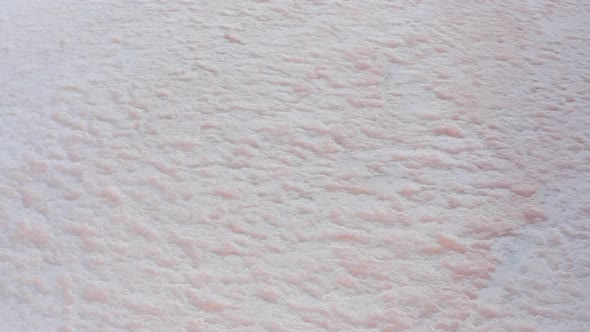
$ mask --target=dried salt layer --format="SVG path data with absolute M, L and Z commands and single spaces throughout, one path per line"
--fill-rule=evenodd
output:
M 590 2 L 585 0 L 474 1 L 456 0 L 237 1 L 191 0 L 0 0 L 0 331 L 502 331 L 590 332 Z

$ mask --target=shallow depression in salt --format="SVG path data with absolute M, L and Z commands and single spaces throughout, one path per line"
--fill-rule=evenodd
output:
M 580 331 L 590 331 L 590 81 L 590 3 L 582 0 L 496 1 L 373 0 L 367 1 L 259 1 L 148 0 L 144 1 L 0 0 L 0 309 L 0 331 Z

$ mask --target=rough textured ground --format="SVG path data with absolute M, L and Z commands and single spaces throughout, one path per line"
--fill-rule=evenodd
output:
M 590 2 L 585 0 L 487 1 L 443 0 L 265 1 L 115 0 L 0 0 L 0 331 L 590 331 Z

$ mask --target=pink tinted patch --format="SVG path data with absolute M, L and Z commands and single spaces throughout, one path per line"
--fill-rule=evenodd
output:
M 239 38 L 232 34 L 228 33 L 226 33 L 225 35 L 224 33 L 224 38 L 228 41 L 232 43 L 243 44 L 243 42 Z
M 441 135 L 459 138 L 462 138 L 463 136 L 459 129 L 453 126 L 442 126 L 444 127 L 439 127 L 433 130 L 433 132 L 437 135 Z
M 163 309 L 156 306 L 156 305 L 149 303 L 145 301 L 137 301 L 135 302 L 127 302 L 124 306 L 128 309 L 138 314 L 143 315 L 159 316 L 163 314 Z
M 366 70 L 370 68 L 371 67 L 370 64 L 364 61 L 359 61 L 357 62 L 356 62 L 354 67 L 359 70 Z
M 462 253 L 465 253 L 467 250 L 467 246 L 463 243 L 460 242 L 460 240 L 450 235 L 440 234 L 434 237 L 436 238 L 436 239 L 439 244 L 444 248 L 448 249 Z
M 16 227 L 16 232 L 13 238 L 22 243 L 30 244 L 34 245 L 37 249 L 45 249 L 50 244 L 51 240 L 51 235 L 46 229 L 43 225 L 34 223 L 19 222 Z
M 152 229 L 146 225 L 139 223 L 131 223 L 129 226 L 129 230 L 134 234 L 138 235 L 146 239 L 146 240 L 153 241 L 157 239 L 158 238 L 158 234 Z
M 229 242 L 225 242 L 220 246 L 213 249 L 212 248 L 212 252 L 221 256 L 228 256 L 233 255 L 240 256 L 243 254 L 241 250 L 235 245 Z
M 454 198 L 449 198 L 448 201 L 448 206 L 453 209 L 461 206 L 461 202 L 458 199 Z
M 525 197 L 529 197 L 535 194 L 536 190 L 536 187 L 532 185 L 523 184 L 519 184 L 511 187 L 510 189 L 514 194 Z
M 410 197 L 414 195 L 419 189 L 413 186 L 405 186 L 400 190 L 400 194 L 406 197 Z
M 487 261 L 481 260 L 479 261 L 465 260 L 463 261 L 448 263 L 447 262 L 446 266 L 455 273 L 458 279 L 466 279 L 475 277 L 482 278 L 488 278 L 490 273 L 494 272 L 495 266 L 493 263 Z
M 368 315 L 365 322 L 365 326 L 369 328 L 376 328 L 382 326 L 381 330 L 387 329 L 390 331 L 406 331 L 412 327 L 412 323 L 410 318 L 399 310 L 395 308 L 385 310 L 381 311 L 372 313 Z
M 227 308 L 224 304 L 209 297 L 205 296 L 200 296 L 193 292 L 189 292 L 189 299 L 192 304 L 202 310 L 209 313 L 214 313 L 223 311 Z
M 344 231 L 338 232 L 324 234 L 318 238 L 322 240 L 327 240 L 347 242 L 368 243 L 370 239 L 369 237 L 361 233 L 353 232 L 349 232 Z
M 215 189 L 212 193 L 215 195 L 224 199 L 234 199 L 238 198 L 238 195 L 233 191 L 229 189 Z
M 197 320 L 192 320 L 187 323 L 185 328 L 185 332 L 204 332 L 206 331 L 205 326 L 201 321 Z
M 110 298 L 110 293 L 104 287 L 100 287 L 95 285 L 86 286 L 82 289 L 81 294 L 82 298 L 87 301 L 92 302 L 100 302 L 104 303 L 109 302 Z
M 31 207 L 33 204 L 38 198 L 38 195 L 32 190 L 24 187 L 20 189 L 20 193 L 22 197 L 22 202 L 24 207 L 27 208 Z
M 266 301 L 273 303 L 276 303 L 280 296 L 278 292 L 268 289 L 264 288 L 266 289 L 259 289 L 257 293 L 258 296 Z
M 546 216 L 544 212 L 538 208 L 536 207 L 527 207 L 524 212 L 524 216 L 529 223 L 534 223 L 541 222 L 546 220 Z
M 120 204 L 122 200 L 122 196 L 118 188 L 114 186 L 110 186 L 103 189 L 99 192 L 100 197 L 101 197 L 109 202 L 113 204 Z

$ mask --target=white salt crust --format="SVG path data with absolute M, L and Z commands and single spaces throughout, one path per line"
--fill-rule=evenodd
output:
M 94 0 L 2 0 L 0 12 L 0 331 L 19 331 L 590 331 L 590 2 L 583 0 L 524 1 L 406 0 L 288 1 Z

